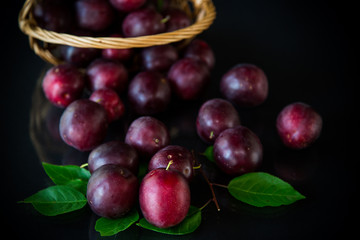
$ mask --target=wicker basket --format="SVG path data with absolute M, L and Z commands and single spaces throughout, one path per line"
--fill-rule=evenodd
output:
M 194 23 L 188 27 L 171 32 L 145 36 L 129 38 L 99 37 L 82 37 L 69 34 L 53 32 L 40 28 L 36 23 L 32 15 L 32 7 L 36 4 L 36 0 L 26 0 L 20 12 L 18 21 L 20 29 L 27 35 L 29 36 L 29 43 L 32 50 L 44 60 L 55 65 L 59 64 L 62 61 L 58 59 L 48 50 L 48 44 L 54 44 L 67 45 L 76 47 L 105 49 L 108 48 L 118 49 L 135 48 L 141 48 L 150 46 L 167 44 L 184 40 L 190 40 L 205 30 L 210 27 L 216 16 L 215 8 L 211 0 L 173 0 L 173 3 L 179 7 L 188 11 L 193 17 Z

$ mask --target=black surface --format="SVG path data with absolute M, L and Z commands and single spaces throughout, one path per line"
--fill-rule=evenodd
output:
M 235 64 L 244 62 L 256 64 L 264 70 L 269 80 L 269 97 L 263 105 L 252 109 L 239 109 L 241 121 L 259 136 L 264 146 L 264 163 L 260 170 L 266 171 L 288 180 L 308 198 L 292 205 L 276 208 L 256 208 L 238 202 L 222 189 L 215 189 L 222 210 L 218 213 L 213 204 L 204 209 L 202 224 L 194 234 L 178 238 L 191 239 L 342 239 L 347 233 L 355 232 L 356 226 L 350 224 L 357 221 L 355 195 L 358 185 L 356 176 L 358 159 L 353 148 L 357 142 L 355 118 L 355 81 L 358 68 L 354 61 L 353 34 L 358 27 L 355 23 L 355 7 L 348 1 L 333 3 L 324 0 L 310 1 L 285 1 L 278 0 L 228 1 L 214 0 L 218 15 L 213 25 L 200 36 L 211 44 L 216 54 L 216 66 L 212 72 L 212 85 L 203 98 L 197 102 L 174 107 L 164 120 L 171 127 L 181 126 L 182 132 L 171 141 L 202 152 L 206 146 L 195 134 L 193 125 L 197 108 L 204 98 L 219 96 L 218 82 L 222 75 Z M 2 51 L 6 53 L 2 65 L 1 124 L 2 173 L 1 212 L 3 235 L 13 239 L 98 239 L 93 229 L 94 218 L 88 209 L 76 213 L 58 217 L 45 217 L 40 215 L 29 205 L 15 203 L 52 184 L 41 167 L 40 157 L 30 136 L 30 118 L 41 113 L 38 106 L 34 108 L 32 100 L 37 81 L 46 64 L 30 50 L 26 36 L 19 31 L 17 24 L 17 16 L 23 2 L 18 0 L 5 3 L 2 16 Z M 275 116 L 285 105 L 295 101 L 303 101 L 313 106 L 322 115 L 324 123 L 322 135 L 311 148 L 301 151 L 286 150 L 281 144 L 275 132 Z M 142 230 L 135 226 L 125 233 L 108 239 L 172 239 L 173 237 Z M 200 206 L 210 198 L 210 192 L 201 178 L 191 186 L 195 191 L 192 204 Z M 221 174 L 210 164 L 204 164 L 213 181 L 226 184 L 229 179 Z M 46 146 L 40 144 L 40 149 L 47 151 Z M 40 136 L 47 133 L 37 129 Z

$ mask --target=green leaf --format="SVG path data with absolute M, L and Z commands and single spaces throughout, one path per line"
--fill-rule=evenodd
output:
M 86 205 L 87 200 L 83 194 L 71 187 L 58 185 L 56 186 L 52 186 L 42 190 L 27 198 L 21 202 L 26 203 L 31 203 L 37 211 L 44 215 L 49 216 L 54 216 L 74 211 L 80 209 Z
M 139 215 L 135 208 L 131 210 L 131 211 L 124 216 L 120 218 L 116 219 L 110 219 L 102 217 L 97 220 L 95 226 L 95 230 L 99 232 L 101 236 L 111 236 L 116 234 L 127 229 L 139 219 Z
M 261 172 L 255 172 L 253 173 L 248 173 L 241 176 L 235 178 L 231 180 L 228 186 L 228 189 L 231 195 L 237 199 L 251 205 L 259 207 L 270 206 L 274 206 L 287 205 L 293 203 L 298 200 L 306 198 L 298 192 L 289 184 L 278 178 L 267 173 Z
M 208 146 L 210 147 L 207 147 L 203 154 L 206 158 L 212 162 L 215 162 L 214 157 L 213 150 L 213 146 Z
M 157 232 L 173 235 L 183 235 L 188 234 L 196 230 L 199 226 L 201 222 L 201 211 L 200 209 L 193 206 L 190 206 L 189 210 L 187 215 L 183 221 L 177 225 L 169 228 L 160 228 L 156 227 L 151 224 L 144 218 L 140 219 L 139 223 L 137 223 L 137 225 L 143 228 Z
M 47 174 L 55 184 L 60 185 L 64 185 L 71 186 L 85 195 L 86 194 L 87 184 L 91 174 L 90 173 L 89 171 L 85 169 L 78 166 L 72 165 L 55 165 L 43 162 L 42 164 L 43 164 L 44 169 Z

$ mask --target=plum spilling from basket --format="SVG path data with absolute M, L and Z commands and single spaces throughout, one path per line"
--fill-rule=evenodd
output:
M 198 168 L 197 155 L 190 149 L 174 144 L 171 138 L 171 130 L 162 119 L 173 106 L 199 104 L 198 111 L 193 117 L 193 125 L 202 144 L 211 145 L 214 162 L 222 173 L 235 176 L 258 170 L 263 162 L 263 144 L 256 132 L 243 124 L 239 112 L 250 108 L 265 107 L 268 94 L 268 79 L 263 69 L 253 64 L 243 63 L 233 66 L 214 84 L 211 74 L 215 67 L 215 54 L 209 43 L 197 37 L 190 42 L 159 45 L 138 49 L 101 49 L 60 46 L 60 55 L 64 63 L 51 67 L 44 76 L 42 86 L 44 94 L 50 103 L 63 110 L 59 125 L 60 136 L 66 144 L 80 151 L 89 152 L 88 167 L 91 174 L 87 189 L 87 200 L 94 213 L 105 218 L 120 218 L 129 212 L 138 201 L 143 216 L 151 224 L 160 228 L 172 227 L 182 222 L 189 210 L 191 198 L 190 186 Z M 50 1 L 42 0 L 33 10 L 35 19 L 41 27 L 52 31 L 65 32 L 81 36 L 136 37 L 178 30 L 192 24 L 192 20 L 186 12 L 171 5 L 169 1 L 121 0 L 100 0 Z M 274 121 L 279 137 L 286 147 L 298 149 L 309 147 L 319 137 L 322 126 L 322 118 L 311 106 L 299 101 L 285 107 Z M 125 130 L 123 136 L 109 138 L 108 133 L 114 124 L 121 124 Z M 206 94 L 209 85 L 217 89 L 219 97 L 209 99 Z M 145 163 L 146 171 L 140 183 L 139 179 L 140 165 Z
M 301 102 L 296 102 L 288 105 L 282 109 L 277 118 L 276 125 L 278 133 L 281 139 L 285 145 L 291 148 L 300 149 L 308 147 L 311 144 L 319 137 L 322 127 L 322 119 L 320 115 L 309 105 Z

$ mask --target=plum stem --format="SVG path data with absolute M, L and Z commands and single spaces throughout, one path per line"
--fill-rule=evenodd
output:
M 166 168 L 167 171 L 172 163 L 173 165 L 173 160 L 170 160 Z
M 164 24 L 170 20 L 170 16 L 168 15 L 160 21 L 162 22 L 160 23 L 164 23 Z
M 85 163 L 81 165 L 80 168 L 83 168 L 88 167 L 88 163 Z
M 201 164 L 197 165 L 199 166 L 194 166 L 193 168 L 194 170 L 199 169 L 201 168 Z

